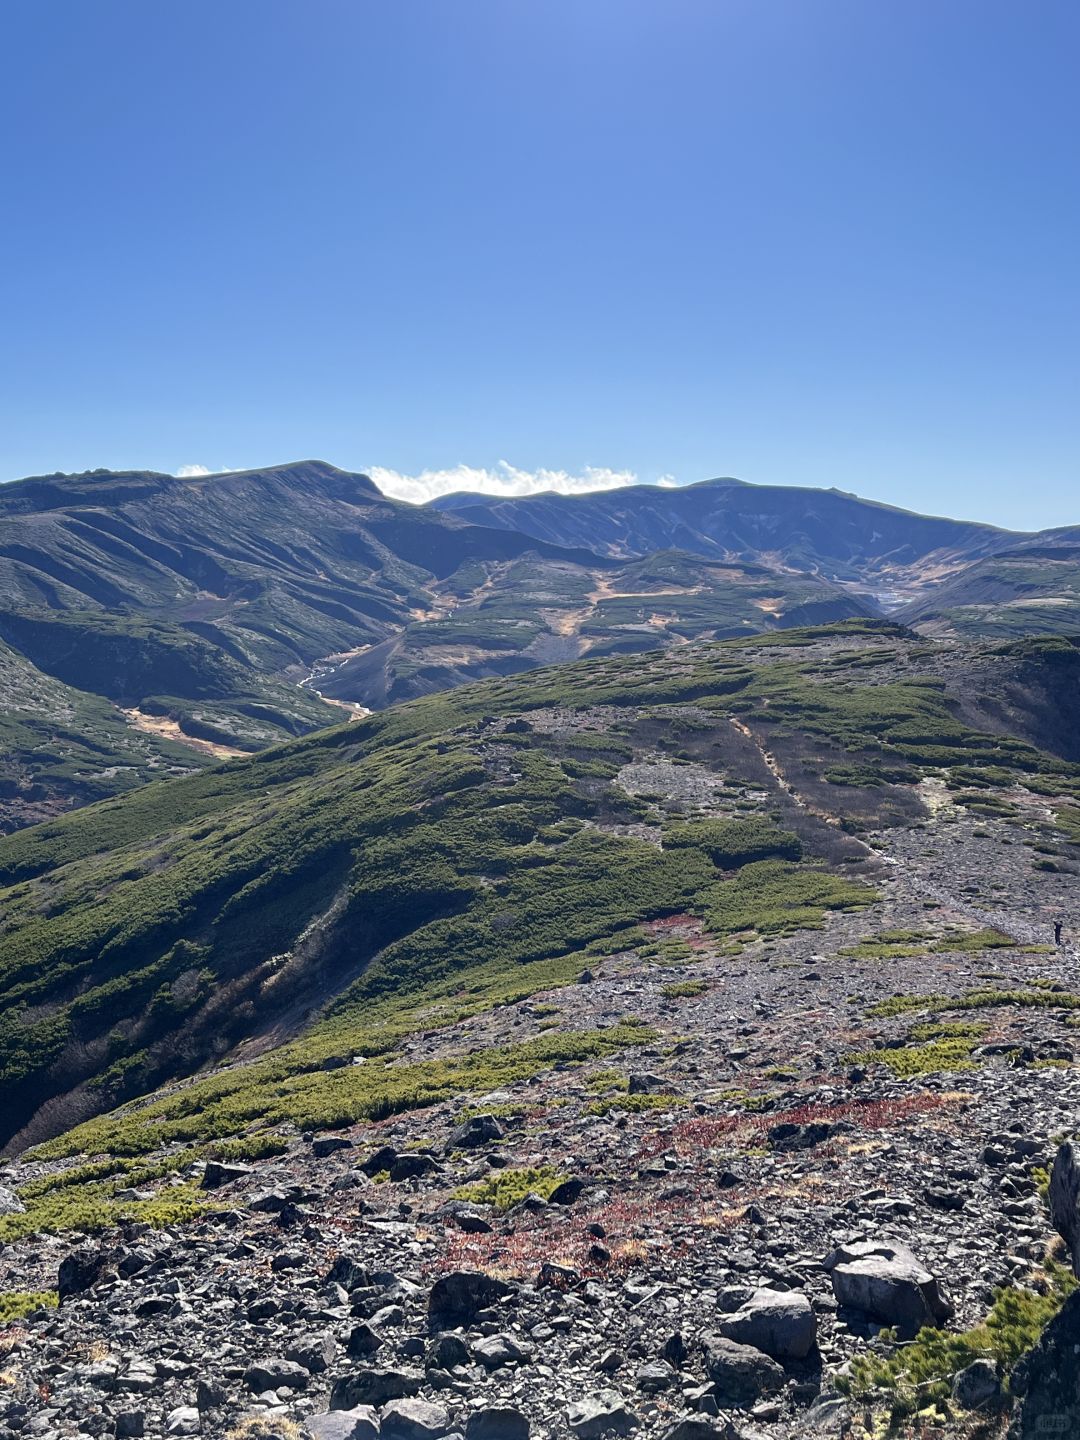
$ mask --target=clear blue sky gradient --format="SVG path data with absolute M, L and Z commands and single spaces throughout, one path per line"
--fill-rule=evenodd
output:
M 1 14 L 0 479 L 60 469 L 254 465 L 309 456 L 405 471 L 508 460 L 520 468 L 606 466 L 687 481 L 724 473 L 759 482 L 837 486 L 894 503 L 1026 528 L 1080 522 L 1080 6 L 1073 0 L 376 0 L 6 0 Z

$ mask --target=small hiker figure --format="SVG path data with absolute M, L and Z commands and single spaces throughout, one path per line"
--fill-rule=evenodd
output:
M 1059 919 L 1054 921 L 1054 942 L 1056 946 L 1061 946 L 1062 942 L 1063 925 L 1063 921 Z

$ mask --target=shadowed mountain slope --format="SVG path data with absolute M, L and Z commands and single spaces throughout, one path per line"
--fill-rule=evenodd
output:
M 453 494 L 432 502 L 432 507 L 486 525 L 498 525 L 558 544 L 584 544 L 609 555 L 634 556 L 672 547 L 713 558 L 765 563 L 817 574 L 878 593 L 917 590 L 979 558 L 1014 544 L 1017 536 L 988 525 L 924 516 L 834 490 L 756 485 L 726 478 L 677 487 L 640 486 L 579 496 L 565 496 L 549 493 L 510 500 L 472 494 Z

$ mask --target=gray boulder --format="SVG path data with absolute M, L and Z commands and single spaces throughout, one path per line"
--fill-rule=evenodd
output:
M 5 1187 L 0 1186 L 0 1215 L 20 1214 L 25 1213 L 25 1205 L 13 1191 Z
M 706 1371 L 715 1388 L 716 1398 L 720 1406 L 750 1407 L 764 1396 L 778 1392 L 785 1382 L 784 1370 L 775 1360 L 749 1345 L 741 1344 L 720 1333 L 703 1338 Z
M 379 1440 L 379 1425 L 375 1410 L 368 1406 L 361 1406 L 350 1410 L 343 1410 L 309 1417 L 305 1422 L 304 1429 L 310 1440 Z
M 471 1412 L 465 1427 L 465 1440 L 530 1440 L 530 1421 L 518 1408 L 505 1405 L 493 1405 Z
M 938 1326 L 946 1322 L 955 1311 L 936 1280 L 914 1254 L 898 1243 L 884 1239 L 837 1248 L 823 1262 L 831 1277 L 834 1294 L 840 1305 L 861 1312 L 877 1322 L 896 1327 L 903 1338 L 910 1338 L 924 1325 Z
M 382 1440 L 437 1440 L 449 1430 L 449 1414 L 444 1406 L 421 1399 L 407 1398 L 394 1401 L 384 1407 L 380 1416 L 380 1431 Z
M 470 1323 L 478 1312 L 499 1301 L 512 1293 L 512 1286 L 478 1271 L 462 1271 L 449 1272 L 434 1283 L 429 1294 L 428 1309 L 430 1319 L 437 1320 L 445 1328 Z
M 750 1299 L 732 1314 L 723 1318 L 718 1324 L 718 1333 L 742 1344 L 751 1346 L 777 1360 L 802 1360 L 816 1344 L 817 1326 L 815 1314 L 806 1296 L 796 1292 L 782 1292 L 764 1288 L 756 1291 Z
M 367 1405 L 379 1405 L 392 1400 L 413 1397 L 419 1392 L 424 1377 L 418 1372 L 389 1368 L 363 1367 L 335 1381 L 331 1391 L 329 1406 L 331 1411 L 348 1410 Z
M 986 1359 L 978 1359 L 957 1374 L 952 1384 L 952 1399 L 962 1408 L 968 1410 L 984 1410 L 996 1405 L 1001 1396 L 1001 1384 L 994 1364 Z
M 638 1418 L 628 1409 L 622 1396 L 614 1390 L 604 1390 L 585 1397 L 569 1406 L 567 1413 L 568 1424 L 579 1440 L 597 1440 L 607 1434 L 629 1435 L 636 1426 Z
M 1069 1247 L 1074 1273 L 1080 1276 L 1080 1158 L 1071 1142 L 1065 1142 L 1059 1148 L 1051 1172 L 1048 1200 L 1052 1222 Z

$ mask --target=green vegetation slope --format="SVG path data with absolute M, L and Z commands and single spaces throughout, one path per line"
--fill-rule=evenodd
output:
M 1035 710 L 1021 715 L 1012 735 L 973 724 L 981 690 L 994 689 L 996 725 L 1009 683 L 1051 670 L 1057 686 L 1080 687 L 1080 651 L 1057 640 L 986 651 L 936 647 L 894 627 L 857 623 L 639 657 L 590 660 L 435 695 L 179 781 L 157 784 L 0 841 L 0 1081 L 7 1142 L 37 1140 L 224 1055 L 246 1040 L 274 1053 L 162 1104 L 153 1123 L 175 1137 L 232 1135 L 288 1112 L 312 1125 L 333 1123 L 353 1105 L 373 1105 L 370 1074 L 346 1063 L 359 1053 L 381 1054 L 420 1009 L 552 983 L 552 967 L 582 967 L 590 946 L 612 946 L 644 920 L 690 911 L 727 942 L 817 923 L 824 909 L 871 903 L 874 858 L 856 837 L 864 827 L 906 823 L 923 813 L 914 784 L 928 774 L 963 788 L 980 769 L 1056 795 L 1080 795 L 1080 769 L 1037 745 L 1054 742 L 1054 727 Z

